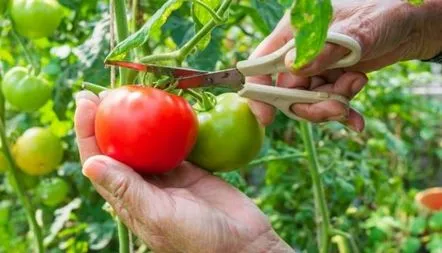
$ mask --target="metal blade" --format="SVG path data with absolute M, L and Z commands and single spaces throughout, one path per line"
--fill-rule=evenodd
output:
M 194 69 L 184 68 L 179 68 L 163 66 L 151 64 L 145 64 L 132 62 L 120 61 L 106 61 L 104 65 L 111 65 L 124 68 L 132 69 L 141 72 L 148 72 L 156 74 L 163 75 L 171 76 L 175 78 L 197 75 L 208 73 L 207 71 L 203 71 Z
M 178 81 L 177 87 L 182 89 L 203 87 L 226 86 L 237 90 L 241 89 L 245 81 L 245 77 L 235 68 L 215 72 L 211 72 L 203 74 L 190 76 L 186 77 L 178 78 L 177 83 Z

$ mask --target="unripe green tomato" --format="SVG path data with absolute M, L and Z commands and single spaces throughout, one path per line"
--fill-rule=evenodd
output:
M 27 69 L 23 67 L 14 67 L 7 72 L 4 76 L 2 84 L 2 89 L 5 99 L 12 105 L 25 112 L 31 112 L 37 110 L 45 104 L 50 99 L 52 90 L 49 84 L 45 79 L 31 75 Z
M 18 138 L 13 148 L 13 155 L 19 168 L 28 175 L 36 176 L 49 174 L 55 170 L 62 160 L 63 154 L 63 148 L 60 139 L 52 133 L 49 128 L 34 127 L 25 131 L 23 135 Z
M 0 151 L 0 173 L 5 172 L 6 172 L 9 166 L 9 164 L 6 157 L 4 153 Z
M 42 180 L 38 186 L 36 192 L 42 203 L 47 206 L 52 207 L 56 206 L 63 202 L 67 197 L 69 193 L 70 186 L 66 181 L 61 178 L 55 177 L 57 178 L 53 178 Z
M 217 106 L 206 112 L 198 113 L 199 127 L 197 142 L 187 160 L 209 171 L 226 172 L 245 166 L 257 156 L 263 144 L 264 138 L 264 128 L 257 120 L 255 116 L 250 110 L 247 99 L 241 97 L 235 93 L 225 93 L 217 96 Z
M 13 0 L 10 5 L 10 13 L 16 30 L 22 35 L 30 39 L 36 39 L 49 36 L 55 31 L 60 24 L 63 17 L 63 11 L 62 7 L 57 0 Z

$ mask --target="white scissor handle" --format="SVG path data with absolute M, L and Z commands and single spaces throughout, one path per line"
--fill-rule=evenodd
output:
M 298 120 L 303 120 L 291 111 L 290 107 L 294 104 L 299 103 L 315 103 L 328 100 L 336 100 L 348 106 L 350 102 L 344 96 L 322 92 L 293 89 L 262 85 L 250 83 L 246 83 L 243 88 L 238 93 L 240 96 L 267 103 L 272 105 L 281 110 L 284 114 L 290 118 Z M 284 62 L 285 56 L 290 50 L 294 48 L 294 41 L 292 40 L 272 54 L 249 60 L 242 61 L 237 63 L 237 69 L 246 76 L 263 75 L 284 72 L 288 71 Z M 329 69 L 346 67 L 354 65 L 360 60 L 361 54 L 361 48 L 358 42 L 346 35 L 330 32 L 327 38 L 327 42 L 338 44 L 351 50 L 349 54 L 339 61 L 327 68 Z
M 245 76 L 251 76 L 271 74 L 283 72 L 287 72 L 288 70 L 285 64 L 285 57 L 288 52 L 295 47 L 294 39 L 292 39 L 282 47 L 276 51 L 270 54 L 265 56 L 238 62 L 236 66 L 239 71 Z M 360 60 L 361 54 L 361 46 L 356 40 L 344 34 L 329 32 L 327 38 L 327 42 L 333 43 L 348 48 L 351 52 L 342 59 L 328 67 L 329 69 L 347 67 L 356 64 Z

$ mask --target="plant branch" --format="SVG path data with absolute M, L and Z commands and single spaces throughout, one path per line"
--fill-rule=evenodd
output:
M 129 233 L 130 233 L 126 227 L 121 221 L 119 218 L 120 217 L 116 217 L 118 229 L 119 247 L 119 253 L 131 253 L 130 237 Z
M 188 41 L 186 43 L 179 51 L 179 56 L 178 54 L 177 60 L 178 62 L 182 62 L 188 55 L 195 46 L 209 33 L 218 25 L 213 19 L 206 24 L 196 33 L 194 37 Z M 232 1 L 233 0 L 225 0 L 218 9 L 216 14 L 219 16 L 224 16 L 228 9 Z
M 122 41 L 129 36 L 129 29 L 127 20 L 126 11 L 125 0 L 114 0 L 113 5 L 115 17 L 115 22 L 117 33 L 117 41 L 118 43 Z M 120 76 L 120 81 L 119 85 L 121 85 L 125 84 L 128 80 L 129 74 L 129 69 L 119 68 Z M 130 53 L 128 57 L 130 60 Z
M 11 30 L 13 36 L 18 42 L 22 48 L 27 62 L 31 65 L 35 75 L 38 75 L 40 72 L 40 66 L 39 64 L 34 58 L 25 44 L 23 40 L 20 35 L 18 35 L 16 31 L 13 28 L 12 31 Z
M 336 229 L 332 229 L 331 232 L 332 235 L 339 235 L 343 237 L 348 241 L 349 241 L 351 246 L 352 250 L 353 253 L 359 253 L 359 250 L 355 241 L 352 235 L 343 231 Z
M 319 165 L 316 150 L 313 139 L 312 128 L 311 124 L 307 122 L 301 122 L 301 133 L 302 137 L 305 147 L 309 163 L 309 168 L 312 179 L 315 207 L 316 213 L 315 218 L 317 226 L 318 244 L 320 246 L 319 253 L 329 253 L 329 242 L 330 224 L 328 210 L 326 203 L 323 185 L 320 177 L 319 170 Z
M 8 164 L 8 171 L 11 175 L 13 187 L 25 210 L 27 218 L 30 228 L 33 233 L 35 241 L 36 248 L 38 253 L 43 253 L 44 251 L 43 238 L 41 229 L 36 220 L 35 215 L 35 211 L 29 199 L 26 195 L 25 190 L 23 186 L 24 184 L 21 179 L 18 175 L 17 171 L 18 169 L 12 156 L 7 140 L 5 132 L 5 128 L 2 120 L 0 120 L 0 135 L 2 146 L 2 150 L 7 160 Z
M 219 15 L 209 6 L 205 3 L 199 0 L 191 0 L 192 2 L 197 4 L 204 8 L 204 9 L 208 11 L 211 16 L 216 24 L 221 24 L 225 22 L 226 21 L 225 17 L 224 19 Z

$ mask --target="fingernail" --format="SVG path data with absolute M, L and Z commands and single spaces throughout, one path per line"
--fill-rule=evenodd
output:
M 91 157 L 85 161 L 82 172 L 84 176 L 88 177 L 91 180 L 98 183 L 102 180 L 106 171 L 107 167 L 106 163 L 98 158 L 99 157 Z
M 84 94 L 86 93 L 79 91 L 81 92 L 78 92 L 74 95 L 76 103 L 82 99 L 87 99 L 87 94 Z

